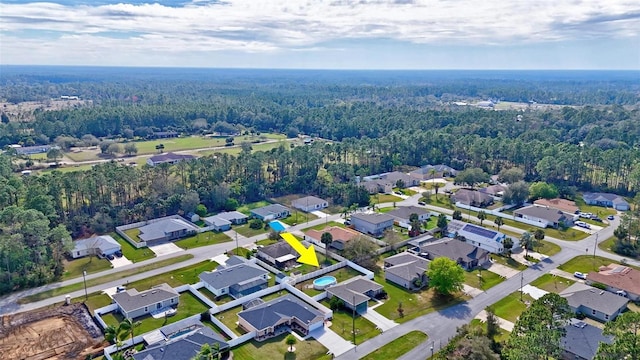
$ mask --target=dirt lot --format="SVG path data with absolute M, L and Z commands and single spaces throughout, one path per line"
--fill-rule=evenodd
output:
M 69 108 L 77 108 L 93 104 L 91 100 L 73 100 L 51 99 L 52 100 L 38 101 L 29 101 L 16 104 L 5 102 L 0 102 L 0 111 L 4 112 L 9 117 L 10 121 L 30 121 L 34 120 L 34 111 L 38 109 L 45 111 L 59 110 Z
M 84 359 L 87 354 L 93 354 L 98 352 L 106 345 L 101 332 L 82 304 L 72 304 L 74 305 L 43 309 L 37 311 L 4 316 L 0 320 L 0 358 L 5 359 L 53 360 L 62 359 Z

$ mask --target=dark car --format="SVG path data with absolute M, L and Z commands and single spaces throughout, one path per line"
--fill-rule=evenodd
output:
M 114 260 L 115 258 L 113 254 L 110 254 L 106 256 L 108 260 Z
M 345 226 L 346 225 L 350 225 L 351 223 L 349 219 L 348 219 L 344 221 Z
M 612 215 L 610 215 L 606 218 L 609 220 L 614 220 L 614 216 Z
M 419 201 L 418 204 L 424 206 L 426 205 L 426 203 L 422 201 Z
M 113 254 L 115 254 L 115 256 L 119 258 L 123 256 L 123 253 L 121 251 L 117 251 Z

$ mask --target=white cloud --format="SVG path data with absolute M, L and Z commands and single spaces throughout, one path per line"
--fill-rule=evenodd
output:
M 324 48 L 331 41 L 358 39 L 385 39 L 420 44 L 514 44 L 592 38 L 614 38 L 638 36 L 640 32 L 640 2 L 624 0 L 576 0 L 572 1 L 542 0 L 535 2 L 528 0 L 499 1 L 447 0 L 330 0 L 227 0 L 219 3 L 196 0 L 184 7 L 171 7 L 158 4 L 118 4 L 95 6 L 84 5 L 68 6 L 50 3 L 4 4 L 0 13 L 1 49 L 4 54 L 1 62 L 11 62 L 17 49 L 32 57 L 44 59 L 57 56 L 43 49 L 58 48 L 61 55 L 111 56 L 106 52 L 159 53 L 238 51 L 251 53 Z M 51 38 L 39 34 L 62 33 L 51 45 Z

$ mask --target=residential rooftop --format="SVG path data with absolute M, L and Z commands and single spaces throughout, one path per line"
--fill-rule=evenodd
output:
M 562 297 L 566 298 L 570 306 L 574 308 L 580 307 L 581 305 L 608 315 L 612 315 L 627 304 L 629 300 L 625 297 L 619 296 L 610 292 L 589 286 L 579 282 L 572 285 L 560 293 Z
M 546 220 L 555 223 L 562 221 L 562 219 L 567 218 L 567 215 L 563 212 L 557 209 L 552 208 L 548 208 L 534 205 L 535 206 L 530 206 L 519 209 L 513 212 L 515 215 L 520 214 L 524 215 L 538 218 Z
M 387 214 L 374 213 L 370 214 L 366 213 L 357 213 L 351 215 L 352 220 L 353 218 L 357 219 L 373 224 L 381 224 L 389 221 L 393 221 L 393 217 Z
M 180 294 L 167 284 L 163 283 L 145 291 L 139 292 L 135 289 L 129 289 L 124 292 L 116 293 L 112 297 L 124 311 L 129 312 L 167 300 L 180 295 Z
M 250 324 L 256 329 L 263 329 L 272 327 L 286 319 L 297 318 L 300 322 L 308 324 L 323 318 L 324 314 L 315 308 L 292 295 L 286 295 L 252 307 L 238 313 L 238 316 L 242 318 Z
M 268 273 L 268 271 L 248 261 L 244 261 L 243 263 L 228 266 L 222 265 L 218 266 L 215 271 L 201 273 L 199 277 L 202 281 L 207 283 L 214 288 L 219 289 L 230 287 L 234 285 L 238 285 L 241 286 L 248 282 L 252 282 L 256 278 L 262 277 Z
M 327 201 L 323 199 L 313 196 L 306 196 L 292 201 L 291 205 L 295 207 L 296 207 L 296 205 L 304 207 L 309 206 L 322 205 L 326 203 L 327 203 Z
M 605 267 L 601 267 L 598 272 L 590 272 L 587 276 L 588 281 L 599 283 L 629 292 L 635 294 L 640 294 L 640 271 L 626 266 L 615 264 L 611 264 Z

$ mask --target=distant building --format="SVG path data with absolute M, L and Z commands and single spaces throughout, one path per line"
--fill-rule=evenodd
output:
M 156 311 L 171 307 L 177 306 L 179 301 L 179 293 L 172 288 L 168 284 L 164 283 L 148 290 L 139 292 L 135 289 L 129 289 L 124 292 L 116 293 L 112 297 L 117 305 L 119 310 L 125 318 L 133 319 L 150 313 Z
M 398 206 L 393 210 L 387 213 L 390 216 L 400 223 L 409 224 L 410 222 L 410 216 L 415 213 L 418 217 L 418 221 L 423 222 L 428 221 L 431 215 L 429 211 L 422 207 L 414 206 Z
M 562 211 L 571 214 L 575 214 L 579 212 L 579 207 L 575 203 L 575 202 L 570 200 L 558 198 L 552 199 L 539 199 L 534 201 L 534 205 L 537 206 L 546 207 Z
M 385 214 L 380 214 L 376 213 L 372 214 L 360 213 L 356 213 L 351 216 L 351 223 L 355 230 L 359 231 L 366 234 L 370 234 L 376 236 L 381 236 L 385 230 L 392 228 L 394 223 L 394 218 L 389 215 Z
M 381 179 L 373 179 L 375 180 L 365 181 L 361 182 L 359 185 L 367 190 L 370 194 L 383 193 L 391 193 L 393 190 L 394 184 L 387 180 Z
M 454 169 L 449 166 L 442 164 L 436 165 L 426 165 L 409 173 L 409 175 L 423 181 L 433 179 L 431 178 L 454 177 L 457 175 L 458 171 Z
M 18 147 L 14 147 L 15 150 L 17 155 L 31 155 L 43 153 L 47 153 L 50 149 L 51 151 L 52 146 L 48 145 L 35 145 L 37 146 Z
M 611 264 L 605 267 L 601 267 L 598 272 L 590 272 L 587 276 L 586 284 L 590 284 L 599 283 L 605 285 L 608 291 L 615 293 L 619 295 L 625 296 L 631 300 L 636 301 L 640 300 L 640 271 L 626 266 L 614 264 Z
M 454 202 L 463 204 L 469 206 L 478 207 L 483 208 L 492 205 L 494 202 L 494 197 L 489 194 L 474 190 L 460 189 L 452 195 L 451 198 Z
M 610 193 L 584 193 L 583 199 L 587 205 L 593 205 L 606 207 L 610 207 L 620 211 L 626 211 L 630 210 L 630 206 L 628 202 L 622 197 L 618 195 Z
M 447 236 L 452 238 L 459 237 L 463 237 L 467 243 L 493 253 L 500 254 L 504 252 L 504 240 L 506 239 L 506 235 L 500 232 L 484 228 L 478 225 L 467 223 L 457 220 L 452 220 L 447 226 Z M 516 239 L 512 239 L 514 249 L 519 246 L 519 241 Z
M 194 226 L 181 219 L 170 218 L 153 222 L 139 228 L 139 232 L 138 237 L 147 243 L 155 243 L 165 241 L 170 241 L 182 238 L 196 233 L 197 227 Z
M 174 164 L 184 161 L 190 161 L 196 158 L 195 156 L 186 154 L 177 154 L 170 152 L 162 154 L 154 155 L 147 159 L 147 164 L 151 166 L 156 166 L 163 163 Z
M 518 209 L 513 212 L 514 217 L 516 220 L 519 218 L 539 223 L 547 227 L 557 228 L 562 226 L 567 227 L 571 227 L 578 216 L 574 214 L 569 214 L 556 209 L 538 206 L 534 205 Z
M 507 186 L 497 184 L 495 185 L 491 185 L 480 189 L 478 190 L 482 193 L 488 194 L 495 197 L 502 197 L 507 188 Z
M 304 232 L 305 236 L 305 240 L 319 244 L 322 244 L 321 239 L 322 235 L 326 232 L 332 234 L 332 243 L 329 245 L 332 247 L 339 250 L 344 250 L 346 243 L 362 235 L 357 232 L 347 228 L 342 228 L 335 226 L 333 227 L 327 227 L 321 230 L 317 230 L 311 229 Z
M 96 255 L 102 258 L 114 254 L 119 251 L 121 251 L 121 245 L 109 235 L 104 235 L 102 236 L 97 236 L 85 239 L 77 240 L 73 242 L 74 247 L 70 254 L 73 259 L 91 255 Z
M 265 221 L 268 221 L 283 218 L 290 216 L 291 210 L 283 205 L 277 204 L 271 204 L 266 206 L 254 209 L 250 211 L 252 217 Z
M 246 223 L 248 219 L 248 216 L 240 212 L 236 211 L 231 211 L 227 212 L 222 212 L 214 216 L 230 221 L 232 224 L 237 225 Z
M 202 218 L 203 222 L 208 226 L 212 228 L 216 231 L 226 231 L 231 229 L 231 221 L 225 219 L 218 216 L 212 216 L 208 217 Z
M 162 131 L 158 132 L 153 132 L 153 137 L 156 138 L 173 138 L 178 137 L 179 133 L 175 131 Z
M 326 200 L 313 196 L 307 196 L 296 200 L 292 201 L 291 205 L 293 207 L 306 212 L 316 211 L 321 210 L 328 207 L 328 203 Z
M 603 330 L 599 328 L 576 319 L 571 319 L 569 324 L 565 326 L 565 333 L 560 342 L 560 346 L 563 351 L 562 359 L 569 360 L 592 360 L 595 356 L 600 343 L 612 343 L 612 337 L 603 335 Z
M 290 268 L 296 264 L 296 261 L 299 255 L 289 244 L 284 241 L 281 241 L 258 249 L 256 256 L 260 259 L 271 264 L 280 269 L 286 269 Z
M 219 352 L 224 358 L 229 351 L 229 346 L 221 336 L 208 327 L 201 324 L 193 327 L 193 331 L 190 327 L 169 334 L 165 334 L 164 329 L 171 327 L 172 324 L 158 330 L 162 335 L 162 340 L 153 344 L 149 344 L 139 351 L 134 353 L 131 358 L 134 360 L 191 360 L 201 349 L 203 344 L 207 344 L 211 346 L 217 343 Z M 183 336 L 182 332 L 187 332 Z

